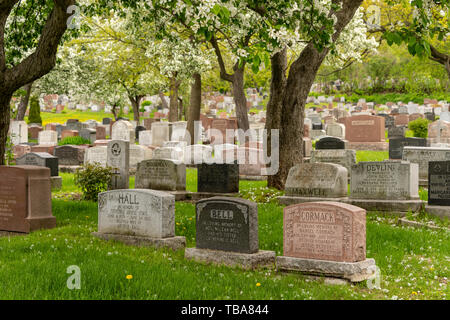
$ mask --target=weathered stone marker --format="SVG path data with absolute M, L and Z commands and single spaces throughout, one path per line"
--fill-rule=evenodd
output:
M 132 245 L 162 247 L 169 247 L 175 250 L 180 249 L 185 247 L 185 237 L 175 237 L 175 197 L 167 193 L 154 190 L 141 190 L 133 189 L 131 190 L 117 190 L 105 192 L 99 194 L 98 210 L 98 231 L 93 235 L 106 240 L 117 240 Z
M 361 207 L 367 210 L 390 211 L 394 212 L 399 211 L 404 212 L 409 210 L 416 211 L 421 208 L 423 202 L 419 199 L 418 190 L 418 165 L 404 161 L 384 161 L 382 162 L 361 162 L 352 166 L 351 181 L 351 193 L 349 201 L 350 203 Z
M 129 189 L 129 165 L 130 155 L 129 157 L 130 149 L 130 144 L 128 141 L 118 140 L 113 140 L 108 143 L 107 150 L 107 165 L 114 169 L 114 174 L 112 178 L 111 188 L 112 190 L 121 189 Z
M 164 159 L 153 159 L 142 161 L 138 164 L 136 175 L 135 186 L 136 188 L 160 190 L 175 191 L 181 191 L 186 189 L 186 168 L 185 164 L 170 160 Z
M 275 257 L 275 253 L 271 251 L 260 251 L 258 237 L 258 224 L 257 205 L 250 201 L 238 198 L 220 197 L 215 197 L 198 201 L 196 205 L 196 248 L 188 248 L 185 252 L 185 258 L 208 262 L 231 265 L 239 265 L 245 268 L 254 268 L 258 266 L 269 266 L 273 265 Z
M 351 205 L 334 202 L 309 202 L 311 203 L 296 204 L 284 208 L 283 226 L 283 256 L 277 257 L 277 270 L 282 271 L 299 272 L 307 274 L 342 278 L 354 282 L 362 281 L 374 276 L 375 268 L 375 260 L 366 258 L 366 210 Z
M 37 230 L 54 228 L 56 225 L 56 219 L 52 215 L 50 173 L 50 169 L 42 167 L 32 166 L 0 166 L 0 230 L 4 231 L 28 233 Z
M 320 201 L 320 199 L 331 198 L 337 200 L 342 200 L 347 197 L 347 190 L 348 174 L 347 169 L 340 165 L 329 163 L 304 163 L 291 168 L 288 175 L 285 186 L 285 196 L 279 197 L 280 203 L 288 205 L 296 203 L 316 201 Z
M 450 161 L 430 161 L 429 164 L 428 175 L 429 173 L 428 182 L 428 205 L 425 206 L 425 210 L 430 214 L 438 216 L 442 218 L 446 218 L 450 219 Z

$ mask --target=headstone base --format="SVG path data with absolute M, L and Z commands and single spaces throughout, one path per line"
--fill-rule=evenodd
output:
M 263 181 L 267 180 L 267 176 L 256 176 L 244 175 L 240 175 L 239 178 L 239 180 L 256 181 Z
M 172 237 L 166 238 L 152 238 L 148 237 L 134 236 L 115 234 L 110 234 L 95 232 L 93 232 L 92 235 L 98 238 L 109 241 L 112 240 L 124 243 L 124 244 L 143 247 L 167 248 L 174 250 L 184 249 L 186 245 L 186 241 L 185 237 L 179 236 Z
M 377 211 L 400 212 L 408 212 L 410 211 L 415 212 L 420 211 L 423 206 L 425 202 L 421 200 L 383 200 L 361 199 L 352 199 L 350 198 L 344 202 L 364 209 L 368 211 Z
M 297 272 L 308 275 L 323 276 L 328 277 L 345 279 L 351 282 L 361 282 L 374 277 L 376 273 L 375 259 L 367 259 L 363 261 L 351 263 L 347 262 L 342 262 L 319 260 L 281 256 L 277 256 L 276 261 L 277 271 L 286 272 Z
M 54 177 L 50 177 L 51 186 L 51 190 L 53 191 L 56 190 L 60 190 L 62 187 L 62 177 L 58 176 L 52 176 Z
M 45 229 L 51 229 L 56 227 L 56 218 L 54 217 L 46 217 L 44 218 L 28 218 L 26 219 L 28 222 L 30 226 L 30 232 Z
M 442 218 L 446 218 L 450 219 L 450 206 L 435 206 L 425 205 L 425 210 L 428 214 Z
M 198 200 L 210 198 L 217 196 L 231 197 L 235 197 L 239 195 L 238 193 L 215 193 L 201 192 L 179 191 L 165 191 L 175 196 L 175 201 L 196 200 Z
M 420 179 L 419 177 L 419 187 L 424 187 L 428 188 L 428 180 L 426 179 Z
M 268 268 L 273 268 L 275 265 L 275 258 L 276 256 L 274 251 L 265 251 L 261 250 L 256 253 L 252 254 L 232 252 L 225 251 L 191 248 L 186 248 L 185 253 L 185 258 L 191 260 L 219 265 L 223 264 L 229 266 L 239 266 L 245 269 Z
M 431 225 L 428 225 L 428 224 L 415 221 L 409 220 L 406 218 L 399 218 L 397 224 L 400 225 L 407 226 L 420 229 L 422 228 L 434 230 L 439 230 L 443 229 L 443 228 Z
M 348 200 L 348 198 L 347 197 L 339 198 L 332 198 L 306 197 L 286 196 L 281 196 L 277 198 L 279 199 L 278 200 L 281 205 L 287 205 L 285 206 L 296 204 L 308 202 L 318 202 L 325 201 L 340 202 L 344 202 Z
M 349 142 L 346 146 L 347 149 L 357 150 L 374 151 L 388 151 L 389 149 L 389 143 L 387 142 Z

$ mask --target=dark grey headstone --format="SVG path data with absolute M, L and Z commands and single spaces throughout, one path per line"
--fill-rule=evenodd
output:
M 85 139 L 91 141 L 89 142 L 94 143 L 96 140 L 96 130 L 94 129 L 84 128 L 79 131 L 79 136 Z
M 143 126 L 137 126 L 135 129 L 135 137 L 138 142 L 139 140 L 139 133 L 142 131 L 146 131 L 147 129 Z
M 406 127 L 402 126 L 392 126 L 388 128 L 388 139 L 395 138 L 401 138 L 405 137 L 406 129 Z
M 428 172 L 428 204 L 431 205 L 450 206 L 450 161 L 431 161 L 427 164 L 429 165 Z
M 395 138 L 389 139 L 389 158 L 392 159 L 402 159 L 403 153 L 403 148 L 406 146 L 427 147 L 427 139 L 423 138 L 413 138 L 407 137 L 409 138 Z
M 317 141 L 316 140 L 315 149 L 318 150 L 338 149 L 345 149 L 345 141 L 339 138 L 335 137 L 324 137 Z
M 235 193 L 239 192 L 239 165 L 235 160 L 235 163 L 225 164 L 205 164 L 205 163 L 197 165 L 198 171 L 197 175 L 198 177 L 198 192 L 225 193 Z
M 111 123 L 112 119 L 110 118 L 103 118 L 102 120 L 102 124 L 105 125 L 109 125 Z
M 323 130 L 323 124 L 321 123 L 312 123 L 312 130 Z
M 58 163 L 58 158 L 49 154 L 50 153 L 43 153 L 37 152 L 35 153 L 28 153 L 16 159 L 16 165 L 30 165 L 37 166 L 46 167 L 50 169 L 51 176 L 59 176 Z
M 427 112 L 425 113 L 424 114 L 426 119 L 431 121 L 435 121 L 435 114 L 432 112 Z
M 84 154 L 85 148 L 82 148 L 78 146 L 70 145 L 67 145 L 63 146 L 59 146 L 55 147 L 54 151 L 54 155 L 58 158 L 59 161 L 59 165 L 76 166 L 83 164 L 84 160 Z
M 242 199 L 229 197 L 214 197 L 207 199 L 198 201 L 196 205 L 196 247 L 200 249 L 206 249 L 246 253 L 255 253 L 259 251 L 257 205 L 250 201 Z

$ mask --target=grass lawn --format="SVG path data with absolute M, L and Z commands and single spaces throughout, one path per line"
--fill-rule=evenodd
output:
M 95 120 L 101 122 L 103 118 L 110 117 L 108 118 L 113 118 L 113 113 L 107 113 L 103 111 L 97 112 L 88 111 L 70 110 L 65 107 L 64 113 L 42 112 L 40 114 L 43 122 L 43 126 L 49 123 L 58 123 L 63 124 L 69 119 L 79 119 L 80 122 L 83 122 L 87 120 Z M 28 117 L 25 117 L 25 121 L 28 121 Z M 132 119 L 132 114 L 129 118 Z
M 370 212 L 367 217 L 367 256 L 375 259 L 381 273 L 381 289 L 368 289 L 365 283 L 353 285 L 329 285 L 320 280 L 311 280 L 303 276 L 291 274 L 287 275 L 268 269 L 249 271 L 221 266 L 211 266 L 184 260 L 182 251 L 160 250 L 127 246 L 116 242 L 106 242 L 93 237 L 89 234 L 97 229 L 97 203 L 71 200 L 63 195 L 79 191 L 73 183 L 73 175 L 62 173 L 64 190 L 54 194 L 53 213 L 57 219 L 57 228 L 33 233 L 22 236 L 0 238 L 0 299 L 448 299 L 449 290 L 447 282 L 450 275 L 450 233 L 446 231 L 435 231 L 396 226 L 396 218 Z M 240 181 L 241 196 L 258 201 L 260 248 L 282 254 L 282 207 L 275 203 L 274 198 L 280 193 L 266 188 L 266 182 Z M 176 207 L 176 235 L 186 236 L 188 248 L 195 246 L 195 207 L 193 203 L 177 202 Z M 69 290 L 66 285 L 68 277 L 67 268 L 74 265 L 81 269 L 81 290 Z M 188 169 L 187 178 L 187 187 L 191 192 L 196 190 L 196 170 Z M 127 275 L 132 275 L 132 280 L 127 279 Z M 132 178 L 130 188 L 135 184 Z

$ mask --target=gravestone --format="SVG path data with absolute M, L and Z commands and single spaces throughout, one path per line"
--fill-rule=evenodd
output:
M 17 145 L 28 142 L 28 126 L 26 122 L 24 121 L 11 121 L 10 123 L 10 127 L 9 131 L 10 131 L 11 142 L 13 145 Z
M 181 161 L 184 160 L 184 150 L 180 148 L 176 147 L 158 147 L 160 148 L 156 148 L 153 152 L 153 159 L 165 159 Z
M 29 134 L 29 138 L 32 139 L 38 139 L 39 133 L 39 132 L 44 130 L 43 129 L 41 126 L 30 126 L 28 129 Z
M 130 156 L 129 164 L 130 168 L 136 168 L 139 162 L 150 159 L 152 158 L 153 152 L 150 148 L 143 146 L 132 144 L 131 146 L 130 144 L 130 149 L 129 158 Z
M 201 200 L 196 203 L 196 248 L 201 249 L 228 251 L 244 253 L 255 253 L 259 251 L 257 205 L 250 201 L 238 198 L 222 197 L 214 197 L 207 199 Z
M 72 137 L 79 136 L 79 132 L 74 130 L 65 130 L 61 132 L 61 139 L 64 139 L 68 137 Z
M 428 173 L 429 173 L 428 184 L 428 205 L 445 206 L 450 206 L 450 161 L 430 161 Z
M 345 137 L 345 125 L 344 125 L 340 123 L 331 123 L 326 125 L 326 134 L 329 136 L 340 138 L 344 139 Z
M 16 164 L 20 166 L 27 165 L 43 167 L 46 167 L 50 169 L 50 176 L 55 177 L 59 175 L 58 162 L 58 158 L 47 153 L 27 153 L 21 157 L 16 160 Z
M 407 146 L 403 148 L 403 152 L 402 159 L 409 162 L 418 164 L 419 168 L 419 182 L 421 186 L 428 186 L 428 167 L 430 161 L 443 161 L 450 160 L 450 148 L 424 147 L 415 147 Z
M 79 135 L 83 138 L 87 140 L 92 144 L 97 140 L 96 135 L 96 131 L 95 129 L 85 128 L 80 130 Z
M 401 138 L 405 137 L 406 129 L 406 127 L 399 127 L 393 126 L 395 127 L 389 127 L 388 130 L 388 139 L 394 138 L 398 138 L 399 137 Z
M 140 145 L 147 146 L 153 145 L 152 144 L 152 133 L 150 130 L 146 130 L 144 131 L 140 131 L 139 134 L 139 138 L 138 140 Z
M 336 164 L 328 163 L 305 163 L 292 167 L 289 171 L 285 186 L 285 196 L 279 198 L 281 203 L 285 204 L 289 204 L 308 201 L 313 201 L 319 198 L 334 198 L 339 199 L 347 197 L 347 187 L 348 173 L 345 167 Z
M 346 279 L 352 282 L 360 282 L 375 276 L 375 260 L 366 258 L 366 211 L 355 206 L 334 202 L 315 202 L 291 205 L 283 209 L 283 256 L 277 256 L 277 271 L 299 272 L 312 275 Z
M 56 219 L 52 215 L 50 169 L 42 167 L 32 166 L 0 166 L 0 204 L 0 230 L 4 231 L 28 233 L 40 229 L 48 229 L 56 227 Z
M 186 248 L 185 253 L 186 259 L 191 259 L 204 262 L 234 266 L 239 266 L 245 269 L 252 269 L 258 267 L 270 267 L 274 265 L 275 259 L 275 252 L 271 251 L 263 251 L 259 250 L 258 230 L 258 216 L 256 203 L 243 199 L 231 197 L 215 197 L 207 199 L 201 200 L 196 203 L 196 248 Z
M 117 140 L 113 140 L 108 143 L 107 148 L 107 165 L 113 168 L 114 174 L 112 178 L 111 187 L 112 190 L 123 189 L 128 189 L 129 187 L 130 148 L 130 144 L 129 141 Z
M 239 192 L 239 166 L 236 162 L 232 164 L 209 164 L 203 163 L 198 166 L 197 176 L 198 186 L 198 192 L 217 193 L 235 193 Z
M 56 131 L 46 130 L 44 131 L 39 132 L 38 139 L 38 143 L 39 145 L 48 146 L 56 146 L 58 143 L 58 138 L 57 133 Z
M 58 158 L 59 165 L 72 166 L 77 166 L 83 164 L 84 160 L 84 158 L 85 148 L 79 146 L 69 145 L 65 145 L 63 146 L 59 146 L 55 147 L 54 151 L 54 155 Z
M 95 137 L 96 141 L 99 140 L 105 140 L 107 135 L 107 126 L 103 125 L 100 125 L 96 127 L 96 135 Z
M 135 138 L 138 142 L 139 141 L 140 133 L 141 132 L 146 130 L 147 129 L 143 126 L 136 126 L 135 131 Z
M 345 125 L 346 131 L 346 140 L 353 142 L 385 142 L 385 131 L 384 120 L 382 117 L 367 115 L 357 115 L 350 117 L 341 119 Z
M 399 138 L 390 138 L 389 143 L 389 158 L 392 159 L 402 159 L 403 155 L 403 149 L 405 146 L 409 146 L 426 147 L 427 145 L 427 139 L 425 138 L 412 138 L 408 137 L 408 138 L 401 137 Z
M 152 159 L 150 160 L 146 160 L 138 163 L 137 168 L 135 184 L 135 188 L 140 189 L 148 189 L 174 191 L 184 191 L 186 188 L 186 165 L 172 160 L 156 159 Z
M 107 161 L 107 146 L 97 146 L 89 148 L 85 151 L 85 153 L 84 164 L 99 163 L 102 167 L 106 167 Z
M 419 181 L 418 165 L 405 161 L 384 161 L 382 162 L 360 162 L 352 167 L 350 188 L 351 194 L 348 202 L 371 211 L 406 212 L 410 211 L 414 212 L 420 210 L 423 204 L 419 197 L 418 191 Z
M 311 153 L 311 163 L 332 163 L 340 165 L 346 168 L 350 174 L 352 165 L 356 164 L 356 150 L 328 149 L 321 149 L 319 150 L 313 150 Z
M 316 141 L 315 149 L 318 150 L 338 149 L 345 149 L 345 141 L 339 138 L 335 137 L 324 137 Z
M 177 250 L 185 247 L 185 237 L 175 237 L 175 197 L 167 193 L 154 190 L 137 190 L 117 190 L 105 192 L 99 194 L 98 208 L 98 231 L 93 235 L 106 240 L 114 240 L 123 242 L 130 245 L 163 247 L 167 247 Z
M 112 125 L 111 134 L 111 139 L 114 140 L 121 140 L 130 142 L 130 144 L 134 144 L 135 142 L 135 132 L 133 126 L 129 121 L 121 120 L 116 122 Z
M 162 146 L 165 141 L 170 141 L 170 127 L 168 122 L 153 122 L 151 131 L 152 137 L 152 145 L 157 146 Z

